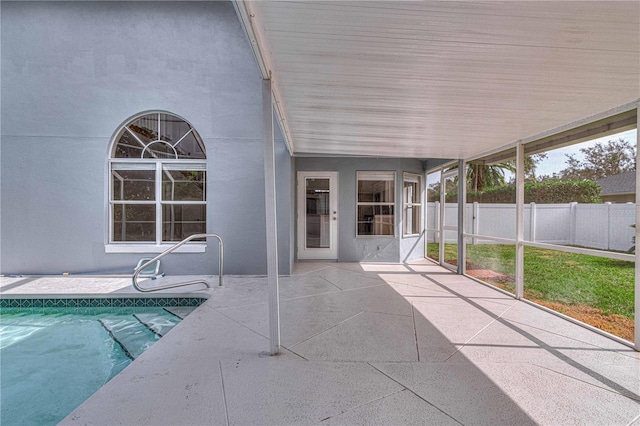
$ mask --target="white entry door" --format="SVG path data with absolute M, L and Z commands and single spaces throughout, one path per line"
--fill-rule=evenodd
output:
M 298 259 L 338 260 L 337 246 L 338 234 L 338 172 L 304 172 L 300 171 L 297 175 L 297 255 Z

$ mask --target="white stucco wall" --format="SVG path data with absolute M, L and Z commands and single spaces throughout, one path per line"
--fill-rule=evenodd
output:
M 146 110 L 165 110 L 180 115 L 192 123 L 205 141 L 208 157 L 207 230 L 221 234 L 226 242 L 225 274 L 258 274 L 266 272 L 261 85 L 261 78 L 254 57 L 230 2 L 1 2 L 2 99 L 0 273 L 43 273 L 80 272 L 133 268 L 141 254 L 105 254 L 107 222 L 107 153 L 112 134 L 128 117 Z M 280 272 L 288 274 L 291 263 L 291 183 L 292 161 L 280 139 L 277 149 Z M 169 256 L 162 262 L 167 274 L 217 274 L 217 246 L 212 240 L 206 253 Z

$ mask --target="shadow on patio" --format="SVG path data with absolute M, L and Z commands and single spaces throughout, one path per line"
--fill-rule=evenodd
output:
M 64 424 L 430 424 L 631 424 L 640 411 L 638 391 L 640 358 L 633 350 L 431 263 L 422 261 L 409 264 L 297 264 L 293 276 L 281 278 L 282 356 L 270 357 L 260 353 L 269 346 L 266 278 L 225 277 L 225 288 L 211 290 L 212 298 L 64 420 Z

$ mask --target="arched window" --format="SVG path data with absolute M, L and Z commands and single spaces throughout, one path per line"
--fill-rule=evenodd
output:
M 118 131 L 112 143 L 109 162 L 109 212 L 110 218 L 109 243 L 151 243 L 157 245 L 167 242 L 179 241 L 193 234 L 206 232 L 206 157 L 204 144 L 195 129 L 181 117 L 165 112 L 152 112 L 139 115 L 130 120 Z

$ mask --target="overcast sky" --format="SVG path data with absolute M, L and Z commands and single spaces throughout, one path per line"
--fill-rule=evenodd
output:
M 606 143 L 610 140 L 624 139 L 630 142 L 633 146 L 637 146 L 637 130 L 631 130 L 592 140 L 547 152 L 547 158 L 537 164 L 536 172 L 536 176 L 550 175 L 557 173 L 566 168 L 566 154 L 575 154 L 577 159 L 583 160 L 584 156 L 580 151 L 581 148 L 591 147 L 600 142 Z M 427 188 L 439 181 L 439 176 L 433 175 L 428 175 L 427 180 Z M 505 174 L 506 181 L 508 182 L 514 177 L 508 170 Z
M 591 147 L 600 142 L 606 143 L 610 140 L 616 140 L 621 138 L 631 142 L 632 145 L 637 146 L 637 131 L 635 129 L 597 139 L 566 147 L 547 152 L 547 159 L 543 160 L 537 165 L 536 172 L 536 176 L 551 175 L 560 171 L 567 167 L 565 162 L 567 158 L 565 154 L 576 154 L 576 158 L 583 161 L 584 157 L 579 150 L 582 148 Z

